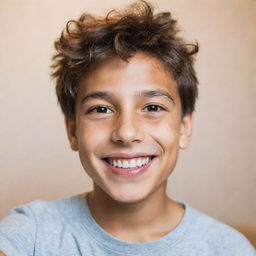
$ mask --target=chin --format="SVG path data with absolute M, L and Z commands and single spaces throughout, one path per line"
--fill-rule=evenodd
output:
M 148 197 L 148 193 L 144 192 L 141 191 L 136 193 L 135 189 L 134 191 L 130 190 L 131 191 L 115 191 L 115 192 L 110 194 L 110 197 L 117 202 L 127 204 L 131 204 L 138 203 L 143 201 Z
M 124 198 L 126 199 L 122 198 L 112 198 L 117 202 L 123 204 L 136 204 L 141 202 L 146 198 Z

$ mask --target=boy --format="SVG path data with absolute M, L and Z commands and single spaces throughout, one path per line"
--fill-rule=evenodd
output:
M 154 15 L 152 7 L 143 0 L 122 13 L 110 12 L 106 18 L 101 19 L 85 14 L 77 21 L 71 21 L 55 44 L 57 52 L 53 59 L 54 76 L 57 80 L 56 90 L 59 102 L 65 117 L 68 136 L 72 150 L 79 152 L 82 165 L 93 181 L 93 191 L 73 197 L 53 202 L 37 201 L 14 209 L 0 224 L 0 250 L 8 256 L 17 255 L 115 255 L 191 255 L 212 255 L 255 256 L 255 250 L 243 236 L 231 228 L 193 209 L 186 204 L 172 200 L 166 193 L 167 179 L 175 167 L 180 149 L 185 149 L 189 146 L 192 129 L 193 112 L 197 95 L 197 80 L 193 65 L 193 56 L 198 50 L 198 45 L 186 45 L 177 35 L 176 23 L 167 12 Z

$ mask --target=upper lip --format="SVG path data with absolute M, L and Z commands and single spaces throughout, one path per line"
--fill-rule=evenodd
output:
M 137 153 L 112 153 L 104 155 L 102 158 L 118 158 L 122 159 L 120 158 L 128 159 L 135 158 L 144 157 L 155 156 L 155 154 L 152 154 L 139 152 Z

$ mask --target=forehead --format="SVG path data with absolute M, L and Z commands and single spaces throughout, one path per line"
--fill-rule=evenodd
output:
M 138 52 L 132 57 L 127 62 L 117 57 L 99 64 L 80 81 L 78 89 L 78 93 L 83 95 L 92 91 L 107 91 L 115 93 L 124 93 L 128 94 L 137 92 L 141 90 L 158 89 L 165 90 L 173 94 L 177 94 L 176 82 L 172 77 L 170 73 L 161 61 L 154 57 Z

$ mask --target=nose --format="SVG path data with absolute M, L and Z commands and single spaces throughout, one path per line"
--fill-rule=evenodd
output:
M 113 130 L 111 136 L 112 141 L 115 143 L 123 145 L 129 145 L 133 143 L 140 143 L 144 138 L 144 134 L 142 129 L 143 127 L 140 123 L 140 122 L 137 117 L 136 119 L 134 112 L 129 114 L 120 114 L 118 118 L 114 121 Z

